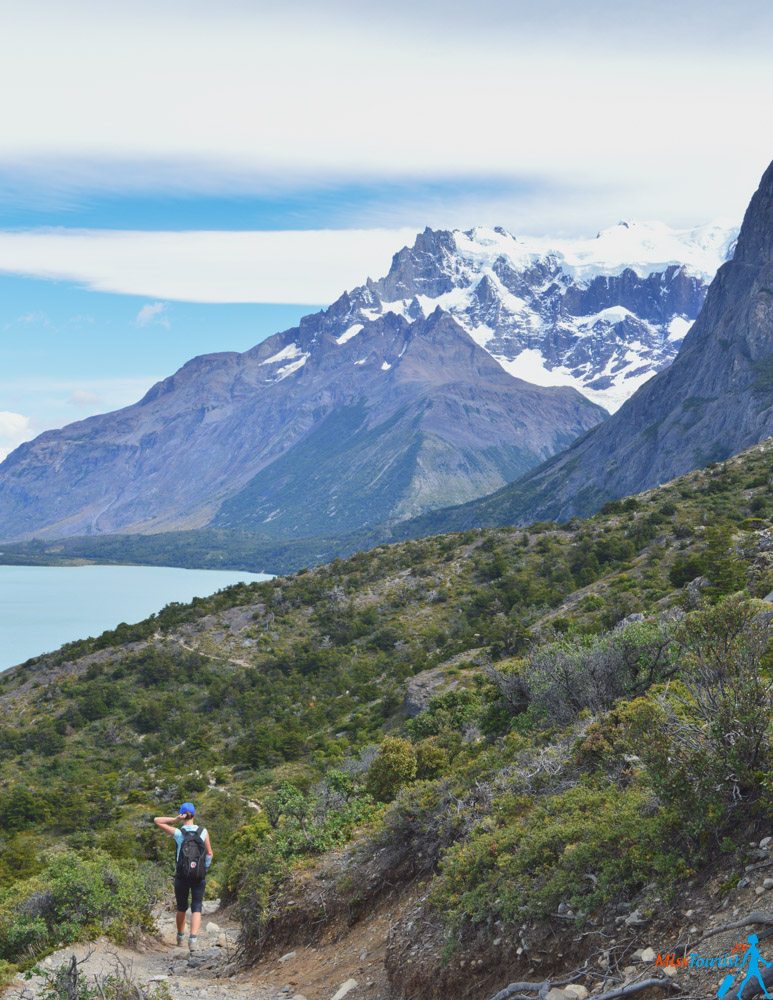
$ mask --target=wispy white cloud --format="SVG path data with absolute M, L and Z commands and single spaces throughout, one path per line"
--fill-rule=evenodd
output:
M 4 423 L 0 419 L 0 437 L 3 425 L 7 434 L 24 432 L 30 437 L 52 427 L 59 427 L 73 420 L 72 407 L 82 410 L 82 416 L 118 409 L 136 402 L 163 376 L 148 376 L 130 377 L 78 378 L 23 377 L 0 379 L 0 394 L 12 395 L 19 404 L 35 415 L 34 420 L 17 414 L 11 414 Z M 28 422 L 23 425 L 19 423 L 20 418 Z
M 47 326 L 51 324 L 48 316 L 45 312 L 36 310 L 20 315 L 16 321 L 19 325 L 32 326 L 32 325 Z
M 615 0 L 546 5 L 530 0 L 484 2 L 464 13 L 464 5 L 401 2 L 397 10 L 365 19 L 353 14 L 354 4 L 305 5 L 299 18 L 296 5 L 176 3 L 102 5 L 76 0 L 68 5 L 49 3 L 42 20 L 37 5 L 0 5 L 0 35 L 4 43 L 0 87 L 22 98 L 0 104 L 1 164 L 45 173 L 55 184 L 69 169 L 71 184 L 81 171 L 86 186 L 183 183 L 188 187 L 239 184 L 346 177 L 538 176 L 580 187 L 591 182 L 606 189 L 608 211 L 642 214 L 636 199 L 660 200 L 658 216 L 670 221 L 700 221 L 718 214 L 738 215 L 770 156 L 769 134 L 759 123 L 768 119 L 773 67 L 767 46 L 773 23 L 769 1 L 745 0 L 724 7 L 715 0 L 621 3 Z M 583 208 L 582 194 L 562 200 L 566 220 Z
M 416 236 L 414 229 L 378 230 L 265 231 L 137 232 L 95 230 L 0 232 L 0 272 L 75 281 L 95 290 L 194 302 L 230 302 L 320 304 L 335 300 L 343 290 L 362 283 L 367 276 L 378 277 L 388 269 L 392 254 Z M 141 326 L 163 316 L 163 303 L 159 301 L 142 306 L 136 320 Z
M 149 325 L 157 325 L 162 326 L 168 329 L 170 325 L 166 304 L 161 302 L 143 304 L 135 319 L 135 324 L 141 327 L 145 327 Z
M 70 395 L 67 401 L 69 405 L 80 408 L 89 408 L 104 405 L 104 400 L 100 395 L 90 390 L 80 388 L 74 390 Z
M 37 310 L 33 310 L 18 316 L 14 319 L 4 324 L 3 329 L 9 331 L 21 328 L 42 327 L 47 328 L 51 326 L 50 317 L 43 311 Z
M 4 459 L 8 454 L 20 444 L 34 436 L 34 431 L 31 424 L 30 418 L 22 414 L 10 411 L 0 411 L 0 462 Z

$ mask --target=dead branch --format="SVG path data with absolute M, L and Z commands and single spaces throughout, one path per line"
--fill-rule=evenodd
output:
M 744 869 L 745 873 L 747 873 L 771 867 L 773 867 L 773 860 L 767 860 L 751 865 L 747 865 Z
M 671 979 L 665 977 L 647 979 L 611 990 L 602 994 L 595 995 L 592 1000 L 614 1000 L 631 996 L 650 988 L 671 989 L 681 993 L 681 988 Z M 510 984 L 494 996 L 490 1000 L 534 1000 L 521 991 L 525 991 L 536 994 L 538 998 L 545 998 L 552 987 L 559 985 L 549 980 L 541 983 L 518 982 Z
M 78 963 L 75 955 L 73 953 L 65 975 L 66 991 L 67 1000 L 77 1000 L 79 989 L 79 982 Z
M 635 995 L 637 993 L 649 988 L 672 989 L 681 993 L 681 989 L 673 980 L 667 978 L 652 978 L 620 987 L 608 992 L 594 996 L 594 1000 L 618 1000 L 616 999 Z
M 730 922 L 713 929 L 704 934 L 699 940 L 699 943 L 709 938 L 724 932 L 754 924 L 773 925 L 773 912 L 768 913 L 761 911 L 754 911 L 746 916 L 735 921 Z
M 535 993 L 539 996 L 546 996 L 551 986 L 550 981 L 543 981 L 538 983 L 520 982 L 511 983 L 506 987 L 490 999 L 493 1000 L 519 1000 L 518 993 L 522 998 L 524 991 Z

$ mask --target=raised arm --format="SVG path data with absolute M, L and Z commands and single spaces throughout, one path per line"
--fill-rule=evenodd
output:
M 184 818 L 180 815 L 173 817 L 154 817 L 154 823 L 168 834 L 173 836 L 176 831 L 176 826 L 170 825 L 178 822 Z

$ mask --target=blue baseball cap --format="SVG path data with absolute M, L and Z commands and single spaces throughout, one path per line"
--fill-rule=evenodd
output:
M 189 802 L 184 802 L 180 808 L 180 813 L 181 815 L 186 813 L 191 815 L 195 815 L 196 809 L 193 803 Z

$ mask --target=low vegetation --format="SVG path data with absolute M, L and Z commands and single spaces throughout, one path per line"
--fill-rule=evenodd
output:
M 666 897 L 685 878 L 743 841 L 750 825 L 763 821 L 771 799 L 771 604 L 762 600 L 773 590 L 773 450 L 762 447 L 634 499 L 612 503 L 591 520 L 446 535 L 381 548 L 263 584 L 236 587 L 68 647 L 1 677 L 0 763 L 0 959 L 24 967 L 58 943 L 101 932 L 122 936 L 147 927 L 155 891 L 144 866 L 170 874 L 173 854 L 150 820 L 188 798 L 196 800 L 217 850 L 211 888 L 238 902 L 247 941 L 262 935 L 271 904 L 289 876 L 353 841 L 367 858 L 384 845 L 410 842 L 432 882 L 429 902 L 456 942 L 473 932 L 557 917 L 591 925 L 653 882 Z M 404 707 L 406 685 L 418 674 L 443 677 L 440 686 L 409 714 Z M 70 918 L 57 908 L 67 870 L 84 903 Z M 127 920 L 116 926 L 97 883 L 125 897 Z
M 79 853 L 71 849 L 50 852 L 39 872 L 34 875 L 13 880 L 0 891 L 0 959 L 8 969 L 16 964 L 26 967 L 37 958 L 57 948 L 104 934 L 115 941 L 127 941 L 154 929 L 150 911 L 160 895 L 162 885 L 154 866 L 132 860 L 114 858 L 102 851 L 88 849 Z

